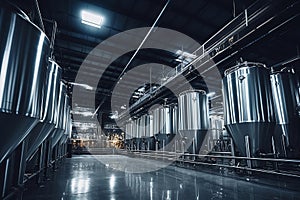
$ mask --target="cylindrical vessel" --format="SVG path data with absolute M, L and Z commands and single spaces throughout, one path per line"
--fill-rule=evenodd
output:
M 237 147 L 242 156 L 245 156 L 251 154 L 251 156 L 259 156 L 260 153 L 271 153 L 271 138 L 274 127 L 274 115 L 272 105 L 272 100 L 269 76 L 269 70 L 262 64 L 245 62 L 225 71 L 225 76 L 223 80 L 224 116 L 225 126 L 232 136 Z M 247 138 L 249 138 L 250 148 L 250 152 L 246 151 Z
M 182 151 L 187 151 L 190 153 L 196 154 L 199 153 L 201 146 L 206 135 L 206 133 L 209 127 L 208 101 L 205 91 L 199 90 L 191 90 L 183 92 L 179 95 L 178 102 L 179 117 L 178 128 L 179 132 L 183 139 L 181 146 Z
M 126 139 L 132 139 L 132 134 L 133 126 L 132 121 L 128 121 L 125 126 L 125 132 L 126 130 L 125 135 Z
M 132 122 L 134 122 L 134 129 L 135 135 L 134 133 L 135 137 L 136 138 L 140 138 L 139 129 L 139 119 L 136 119 Z
M 152 111 L 153 115 L 153 127 L 154 135 L 159 134 L 160 132 L 160 120 L 161 122 L 160 117 L 161 119 L 160 114 L 160 108 L 157 108 Z
M 60 84 L 60 94 L 58 98 L 58 105 L 57 109 L 58 113 L 57 118 L 57 124 L 52 134 L 50 135 L 52 139 L 52 149 L 55 146 L 63 134 L 65 130 L 65 126 L 66 104 L 67 106 L 66 102 L 68 98 L 68 97 L 66 94 L 66 86 L 62 81 Z
M 145 131 L 146 118 L 146 115 L 142 115 L 139 119 L 139 128 L 140 138 L 142 138 L 146 136 L 146 131 L 145 133 L 146 129 Z
M 164 106 L 160 108 L 160 120 L 159 125 L 160 133 L 163 134 L 172 134 L 172 121 L 173 123 L 172 114 L 172 107 L 168 106 Z
M 56 124 L 56 118 L 57 101 L 55 101 L 56 97 L 58 94 L 58 90 L 61 77 L 61 69 L 54 61 L 50 61 L 51 64 L 48 67 L 47 74 L 47 78 L 44 83 L 43 102 L 43 116 L 41 121 L 36 125 L 25 139 L 27 148 L 26 153 L 25 151 L 26 156 L 26 160 L 28 159 L 48 136 L 54 128 Z
M 153 116 L 154 115 L 150 114 L 147 116 L 149 117 L 148 122 L 149 120 L 148 128 L 149 126 L 148 130 L 149 128 L 149 137 L 154 137 L 155 133 L 154 135 L 154 121 Z
M 43 84 L 46 78 L 46 72 L 50 47 L 49 41 L 45 34 L 36 26 L 30 22 L 28 17 L 21 11 L 6 1 L 0 1 L 0 31 L 1 35 L 0 44 L 0 59 L 1 63 L 0 68 L 0 117 L 1 135 L 2 144 L 0 150 L 0 162 L 12 152 L 21 141 L 25 138 L 42 116 L 42 98 Z
M 184 130 L 182 131 L 189 130 L 206 130 L 209 128 L 208 107 L 208 102 L 207 97 L 205 91 L 195 90 L 190 90 L 192 91 L 187 91 L 180 94 L 179 97 L 178 101 L 179 113 L 179 131 Z
M 276 126 L 275 130 L 274 135 L 276 146 L 276 150 L 280 157 L 299 157 L 300 151 L 300 136 L 299 132 L 300 128 L 300 118 L 299 114 L 300 108 L 300 90 L 299 75 L 292 69 L 284 69 L 279 72 L 275 72 L 270 75 L 271 84 L 275 115 L 276 122 Z
M 175 105 L 172 109 L 172 134 L 177 134 L 178 132 L 178 107 L 176 106 Z

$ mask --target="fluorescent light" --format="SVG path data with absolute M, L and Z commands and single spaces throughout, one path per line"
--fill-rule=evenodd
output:
M 73 85 L 81 87 L 88 90 L 93 90 L 93 87 L 89 86 L 90 85 L 78 83 L 70 82 L 71 85 Z
M 81 13 L 82 20 L 80 21 L 84 24 L 86 24 L 97 28 L 101 28 L 102 23 L 103 25 L 104 18 L 103 16 L 93 13 L 86 11 L 83 10 Z

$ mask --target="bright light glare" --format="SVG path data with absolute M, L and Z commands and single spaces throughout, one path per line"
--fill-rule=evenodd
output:
M 86 11 L 83 10 L 81 13 L 82 20 L 80 21 L 84 24 L 86 24 L 97 28 L 101 28 L 101 25 L 103 25 L 104 17 L 100 15 Z

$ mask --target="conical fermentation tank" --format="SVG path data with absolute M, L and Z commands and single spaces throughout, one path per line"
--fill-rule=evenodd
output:
M 125 143 L 127 148 L 131 150 L 133 149 L 133 140 L 132 142 L 133 136 L 133 123 L 130 119 L 130 121 L 127 121 L 125 125 Z
M 46 77 L 46 72 L 48 64 L 48 60 L 50 49 L 50 43 L 47 37 L 38 27 L 34 25 L 24 13 L 6 1 L 0 1 L 0 30 L 1 34 L 0 45 L 0 59 L 1 63 L 0 68 L 0 123 L 1 129 L 0 131 L 2 143 L 0 149 L 0 163 L 20 144 L 42 117 L 42 100 L 43 84 Z
M 199 90 L 190 90 L 184 92 L 179 95 L 178 102 L 178 109 L 179 115 L 178 126 L 178 130 L 183 140 L 180 145 L 181 151 L 186 151 L 190 153 L 195 154 L 199 153 L 200 149 L 209 127 L 208 100 L 205 91 Z
M 133 125 L 132 121 L 128 121 L 125 126 L 125 136 L 126 140 L 128 140 L 132 139 Z
M 146 115 L 142 115 L 139 119 L 139 130 L 140 138 L 145 138 L 146 136 L 146 126 L 145 128 L 146 122 Z
M 157 108 L 152 111 L 153 119 L 153 127 L 154 135 L 159 134 L 160 132 L 160 117 L 161 119 L 160 112 L 160 108 Z
M 223 79 L 224 116 L 225 126 L 231 135 L 242 156 L 258 156 L 262 153 L 271 153 L 271 139 L 274 128 L 274 114 L 272 106 L 272 99 L 269 75 L 269 71 L 263 64 L 244 62 L 225 71 L 225 76 Z
M 276 146 L 276 150 L 280 157 L 284 157 L 299 158 L 300 156 L 300 114 L 299 116 L 300 108 L 300 89 L 299 74 L 296 74 L 295 70 L 286 68 L 279 72 L 275 72 L 270 75 L 272 92 L 274 107 L 275 114 L 276 124 L 274 135 Z
M 153 132 L 155 136 L 156 142 L 156 150 L 160 149 L 161 150 L 172 151 L 172 149 L 174 145 L 169 143 L 173 140 L 174 136 L 173 131 L 173 107 L 168 105 L 164 105 L 157 108 L 152 111 L 151 115 L 153 115 L 153 123 L 152 128 L 153 126 Z
M 56 116 L 57 114 L 57 106 L 58 102 L 57 102 L 56 98 L 59 94 L 59 85 L 61 77 L 62 70 L 54 61 L 50 60 L 50 64 L 47 71 L 47 78 L 44 83 L 43 102 L 43 116 L 39 123 L 37 124 L 26 138 L 25 141 L 27 144 L 26 160 L 29 158 L 54 129 L 57 122 Z
M 64 125 L 65 123 L 64 131 L 61 137 L 60 142 L 59 144 L 62 145 L 66 143 L 70 135 L 71 135 L 70 131 L 71 123 L 72 123 L 71 118 L 71 113 L 70 115 L 71 111 L 70 100 L 69 96 L 67 96 L 65 104 L 66 107 L 65 112 L 66 112 L 65 115 L 65 120 Z
M 172 134 L 173 130 L 172 129 L 173 126 L 172 121 L 173 123 L 172 114 L 172 107 L 168 106 L 164 106 L 160 108 L 160 119 L 159 123 L 160 131 L 161 134 Z
M 148 137 L 153 137 L 153 116 L 148 114 L 143 116 L 145 117 L 145 137 L 150 138 Z
M 171 122 L 172 126 L 172 134 L 177 134 L 178 132 L 178 107 L 176 106 L 175 105 L 172 109 L 172 124 Z
M 66 111 L 65 111 L 67 103 L 66 105 L 67 98 L 66 91 L 66 85 L 62 82 L 60 82 L 60 90 L 58 98 L 57 117 L 57 124 L 52 132 L 49 136 L 51 141 L 51 145 L 53 149 L 54 147 L 60 139 L 61 137 L 64 133 L 65 129 L 65 117 Z
M 155 139 L 154 134 L 153 119 L 153 115 L 151 114 L 147 114 L 146 117 L 146 123 L 145 127 L 146 137 L 146 150 L 155 150 Z

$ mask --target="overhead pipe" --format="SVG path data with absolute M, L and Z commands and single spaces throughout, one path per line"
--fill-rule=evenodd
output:
M 43 32 L 45 32 L 45 28 L 43 22 L 42 17 L 39 6 L 38 1 L 39 0 L 35 0 L 35 6 L 37 11 L 39 23 L 39 27 L 41 28 Z
M 161 11 L 151 27 L 142 41 L 139 46 L 136 50 L 135 52 L 124 68 L 120 75 L 118 76 L 117 80 L 119 80 L 133 60 L 149 36 L 152 31 L 155 27 L 158 21 L 164 12 L 168 5 L 170 1 L 171 0 L 168 0 Z M 94 113 L 93 118 L 105 100 L 105 97 L 99 105 Z
M 50 47 L 51 51 L 50 56 L 53 60 L 54 58 L 54 51 L 55 41 L 57 30 L 57 22 L 55 20 L 51 20 L 43 18 L 44 19 L 41 19 L 45 21 L 53 24 L 52 26 L 52 30 L 50 42 Z
M 232 53 L 228 56 L 213 65 L 208 69 L 205 71 L 208 71 L 214 67 L 215 67 L 236 54 L 240 51 L 250 46 L 264 38 L 268 35 L 284 25 L 299 16 L 299 14 L 296 14 L 274 28 L 272 29 L 268 32 L 252 42 L 249 43 L 243 47 L 239 49 L 239 50 Z M 183 73 L 191 66 L 206 56 L 210 53 L 216 48 L 213 47 L 206 51 L 206 55 L 203 54 L 199 56 L 194 60 L 187 65 L 182 71 L 177 74 L 172 78 L 168 79 L 169 80 L 155 90 L 150 94 L 147 95 L 150 96 L 161 89 L 161 87 L 165 86 L 166 85 L 177 77 Z M 239 15 L 233 20 L 215 34 L 207 41 L 209 41 L 220 33 L 227 27 L 231 24 L 238 18 L 244 15 L 244 13 L 242 13 Z M 263 9 L 257 13 L 259 11 L 257 11 L 252 18 L 252 16 L 250 17 L 247 13 L 247 21 L 248 23 L 253 20 L 260 14 L 264 13 L 264 12 L 269 9 L 265 9 L 267 8 Z M 234 43 L 235 44 L 251 34 L 254 31 L 249 31 L 251 32 L 247 34 Z M 245 23 L 243 23 L 238 27 L 237 27 L 233 33 L 235 33 L 245 25 Z M 197 49 L 194 53 L 202 49 L 208 42 L 205 42 L 204 44 Z M 220 45 L 226 38 L 222 38 L 221 41 L 217 42 L 214 46 Z M 132 109 L 142 102 L 136 102 L 138 103 L 132 105 Z M 293 6 L 291 6 L 283 10 L 282 12 L 286 11 Z M 261 25 L 256 28 L 257 29 L 261 27 L 266 24 L 266 22 Z M 222 50 L 222 53 L 223 52 L 230 47 L 225 48 L 227 49 Z M 271 19 L 267 21 L 268 22 L 275 17 L 271 17 Z M 202 66 L 202 65 L 199 66 L 195 68 L 196 69 Z M 294 4 L 296 6 L 297 3 L 300 3 L 298 2 Z M 274 15 L 277 16 L 281 13 Z M 122 116 L 123 112 L 119 115 Z M 207 61 L 202 64 L 209 62 Z M 146 99 L 148 98 L 144 98 L 144 100 Z

